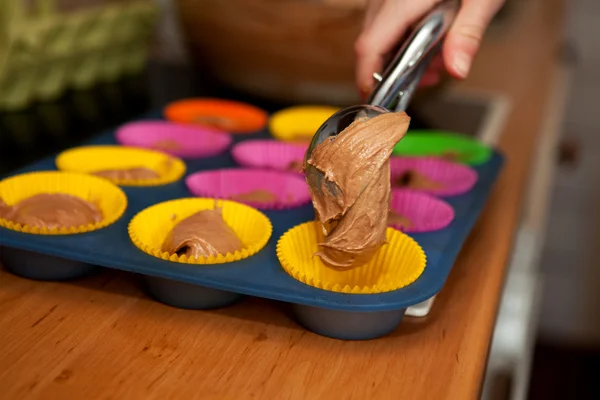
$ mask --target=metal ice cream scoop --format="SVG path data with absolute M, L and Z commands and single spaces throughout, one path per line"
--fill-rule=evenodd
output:
M 307 182 L 313 188 L 321 192 L 323 173 L 308 163 L 314 149 L 327 138 L 337 135 L 358 118 L 371 117 L 392 111 L 401 111 L 405 110 L 432 58 L 441 46 L 443 38 L 448 31 L 454 19 L 459 8 L 459 0 L 445 0 L 440 3 L 425 16 L 416 27 L 381 76 L 374 74 L 374 78 L 379 82 L 368 100 L 368 104 L 351 106 L 337 112 L 321 125 L 312 139 L 305 157 L 304 164 Z M 337 196 L 337 186 L 326 181 L 326 187 L 332 196 Z

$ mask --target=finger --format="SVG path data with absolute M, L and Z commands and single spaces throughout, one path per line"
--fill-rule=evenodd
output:
M 385 0 L 371 0 L 367 2 L 367 8 L 365 12 L 365 16 L 363 24 L 363 31 L 370 28 L 376 16 L 380 10 Z
M 457 78 L 466 78 L 470 71 L 473 60 L 478 50 L 485 31 L 491 20 L 503 3 L 503 0 L 470 0 L 464 2 L 453 25 L 448 33 L 443 49 L 445 65 L 450 74 Z
M 385 0 L 371 0 L 367 2 L 367 8 L 365 12 L 365 16 L 363 24 L 363 31 L 367 31 L 371 27 Z M 370 88 L 367 84 L 362 86 L 358 86 L 360 95 L 364 101 L 367 99 L 370 93 L 372 86 Z M 376 70 L 373 70 L 374 73 Z M 381 66 L 377 66 L 378 68 Z
M 363 94 L 371 91 L 373 83 L 372 73 L 382 71 L 383 58 L 401 39 L 409 25 L 419 18 L 433 6 L 437 0 L 422 0 L 417 2 L 408 0 L 389 0 L 384 2 L 372 21 L 369 27 L 364 30 L 355 43 L 355 49 L 357 57 L 357 65 L 356 78 L 359 89 Z

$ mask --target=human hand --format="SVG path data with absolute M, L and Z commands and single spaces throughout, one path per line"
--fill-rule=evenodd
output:
M 373 72 L 382 72 L 384 59 L 405 35 L 412 24 L 416 22 L 434 7 L 441 0 L 369 0 L 367 6 L 363 29 L 355 44 L 355 50 L 357 59 L 356 82 L 362 97 L 367 97 L 373 88 Z M 454 78 L 463 79 L 467 77 L 485 31 L 491 20 L 506 0 L 463 0 L 456 18 L 446 37 L 441 54 L 431 61 L 429 69 L 424 75 L 420 84 L 426 86 L 436 84 L 439 80 L 444 67 Z

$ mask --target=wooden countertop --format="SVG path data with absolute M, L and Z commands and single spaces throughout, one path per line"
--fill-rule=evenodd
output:
M 364 342 L 346 342 L 329 339 L 307 332 L 290 319 L 280 304 L 253 298 L 221 311 L 188 311 L 171 308 L 148 299 L 128 273 L 110 272 L 71 283 L 40 283 L 19 278 L 0 271 L 0 396 L 10 399 L 41 398 L 112 398 L 135 399 L 163 398 L 242 399 L 389 398 L 412 399 L 470 399 L 478 397 L 505 272 L 517 224 L 527 176 L 561 40 L 562 0 L 530 0 L 517 5 L 520 9 L 500 35 L 491 35 L 476 62 L 472 77 L 464 86 L 503 92 L 512 99 L 513 109 L 499 144 L 509 159 L 483 215 L 460 255 L 447 283 L 428 317 L 424 319 L 407 319 L 396 332 L 382 339 Z

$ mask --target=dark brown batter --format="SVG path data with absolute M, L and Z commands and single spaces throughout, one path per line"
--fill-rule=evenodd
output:
M 159 149 L 166 150 L 177 150 L 181 149 L 181 145 L 176 141 L 172 139 L 163 139 L 156 142 L 154 142 L 152 147 Z
M 43 193 L 32 196 L 21 201 L 10 207 L 0 199 L 0 217 L 18 224 L 47 229 L 79 227 L 100 222 L 102 219 L 102 214 L 96 205 L 72 195 L 56 193 L 54 194 L 45 194 Z
M 323 187 L 317 188 L 309 187 L 314 208 L 323 231 L 323 241 L 319 244 L 322 250 L 316 254 L 330 267 L 341 270 L 351 269 L 367 263 L 372 257 L 386 242 L 386 232 L 390 199 L 390 165 L 389 158 L 393 148 L 405 134 L 409 126 L 410 118 L 403 112 L 383 114 L 370 119 L 360 119 L 355 121 L 336 137 L 327 139 L 315 148 L 308 163 L 324 173 Z M 328 189 L 334 185 L 335 194 Z
M 198 212 L 176 224 L 168 234 L 162 246 L 162 250 L 170 254 L 185 255 L 193 258 L 216 256 L 220 254 L 225 255 L 237 251 L 242 250 L 244 246 L 231 227 L 230 228 L 222 218 L 222 209 L 218 208 L 213 210 L 205 210 Z
M 231 197 L 232 200 L 243 202 L 245 201 L 249 202 L 264 203 L 269 203 L 273 202 L 277 200 L 277 196 L 270 192 L 266 190 L 260 190 L 250 191 L 252 192 L 242 193 L 238 194 Z
M 444 159 L 450 161 L 459 161 L 461 158 L 461 153 L 457 151 L 453 151 L 449 150 L 449 151 L 442 152 L 440 156 Z
M 237 125 L 235 121 L 229 118 L 221 116 L 203 115 L 194 118 L 194 121 L 202 125 L 211 127 L 222 130 L 230 130 L 235 129 L 236 125 Z
M 393 185 L 394 187 L 427 190 L 436 190 L 444 188 L 444 184 L 430 179 L 426 176 L 415 170 L 408 170 L 394 180 Z
M 290 162 L 287 167 L 286 170 L 292 172 L 300 173 L 303 172 L 303 162 L 300 160 L 295 160 L 291 162 Z
M 136 167 L 132 168 L 124 169 L 119 169 L 103 170 L 94 172 L 93 175 L 99 176 L 108 179 L 117 181 L 130 180 L 146 180 L 159 178 L 160 176 L 158 173 L 151 169 L 143 167 Z
M 412 221 L 408 218 L 392 211 L 390 211 L 388 215 L 388 224 L 393 225 L 397 227 L 404 228 L 412 228 L 413 226 Z

